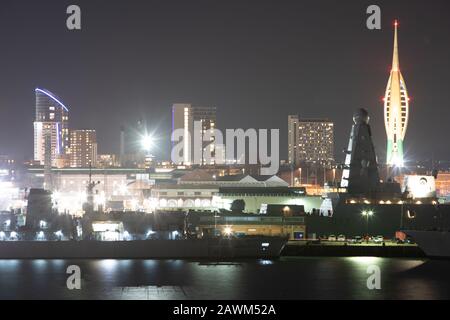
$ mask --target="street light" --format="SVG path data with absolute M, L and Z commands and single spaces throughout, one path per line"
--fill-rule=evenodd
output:
M 373 216 L 374 212 L 371 210 L 365 210 L 361 212 L 362 215 L 366 217 L 366 237 L 368 243 L 369 229 L 369 217 Z
M 221 217 L 216 214 L 214 214 L 214 237 L 216 237 L 217 233 L 217 218 L 219 218 Z
M 151 152 L 154 148 L 155 143 L 155 139 L 153 135 L 151 134 L 145 134 L 141 139 L 141 148 L 145 151 L 145 155 L 144 164 L 145 168 L 148 169 L 151 167 L 153 160 L 153 156 L 152 156 Z
M 224 233 L 227 237 L 231 236 L 232 232 L 233 232 L 231 226 L 226 226 L 223 231 L 224 231 Z

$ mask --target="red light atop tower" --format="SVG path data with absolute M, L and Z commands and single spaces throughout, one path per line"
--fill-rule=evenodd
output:
M 394 26 L 397 27 L 399 25 L 398 20 L 394 20 Z

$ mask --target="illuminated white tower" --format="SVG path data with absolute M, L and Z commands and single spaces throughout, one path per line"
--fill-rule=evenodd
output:
M 409 99 L 404 79 L 400 71 L 398 54 L 397 31 L 398 23 L 396 19 L 394 23 L 394 43 L 392 67 L 386 89 L 384 100 L 384 113 L 385 125 L 387 136 L 387 165 L 390 166 L 403 167 L 404 163 L 403 154 L 403 143 L 408 123 L 409 109 Z

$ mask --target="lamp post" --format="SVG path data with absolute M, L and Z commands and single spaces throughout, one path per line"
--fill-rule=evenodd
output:
M 217 218 L 221 217 L 216 214 L 214 214 L 214 235 L 212 236 L 216 237 L 217 233 Z
M 402 209 L 404 209 L 403 205 L 403 201 L 401 200 L 400 199 L 401 204 L 400 202 L 401 206 L 401 212 L 400 227 L 400 231 L 402 231 L 403 227 L 403 214 L 404 210 Z
M 362 215 L 366 217 L 366 239 L 368 243 L 369 229 L 369 217 L 373 216 L 373 211 L 371 210 L 365 210 L 361 212 Z

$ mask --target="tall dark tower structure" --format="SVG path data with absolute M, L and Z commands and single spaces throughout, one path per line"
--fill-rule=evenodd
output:
M 369 116 L 367 110 L 361 108 L 354 113 L 353 120 L 354 123 L 352 127 L 348 147 L 346 151 L 346 158 L 341 183 L 341 187 L 346 187 L 349 194 L 358 195 L 370 195 L 376 192 L 379 188 L 380 181 L 375 151 L 372 139 L 371 129 L 369 125 Z

